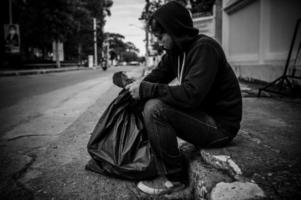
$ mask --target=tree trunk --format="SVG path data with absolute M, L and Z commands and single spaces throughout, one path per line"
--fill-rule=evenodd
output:
M 42 48 L 43 60 L 46 60 L 47 58 L 47 51 L 46 47 L 44 47 Z
M 59 42 L 57 39 L 55 42 L 55 50 L 56 60 L 56 64 L 57 68 L 60 68 L 61 66 L 59 55 Z

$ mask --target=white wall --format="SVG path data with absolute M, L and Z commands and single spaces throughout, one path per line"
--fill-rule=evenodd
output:
M 249 6 L 244 8 L 237 12 L 230 14 L 229 19 L 230 17 L 229 24 L 229 58 L 231 62 L 252 62 L 258 60 L 259 38 L 259 11 L 260 5 L 258 0 Z
M 294 29 L 296 24 L 296 20 L 301 17 L 301 0 L 285 0 L 287 1 L 279 0 L 270 1 L 270 17 L 269 30 L 268 34 L 269 38 L 268 48 L 266 50 L 267 54 L 266 55 L 266 59 L 267 63 L 280 61 L 279 63 L 284 64 L 287 57 L 293 34 Z
M 223 25 L 222 44 L 225 50 L 225 52 L 237 75 L 243 78 L 263 80 L 269 82 L 273 80 L 282 74 L 285 63 L 288 53 L 295 25 L 298 18 L 301 18 L 301 0 L 248 0 L 237 0 L 240 2 L 248 2 L 245 6 L 239 7 L 227 13 L 225 10 L 223 13 Z M 226 8 L 229 4 L 229 0 L 224 0 L 223 7 Z
M 199 34 L 204 34 L 214 38 L 215 36 L 215 27 L 214 16 L 209 16 L 207 17 L 203 17 L 193 18 L 193 26 L 199 30 Z

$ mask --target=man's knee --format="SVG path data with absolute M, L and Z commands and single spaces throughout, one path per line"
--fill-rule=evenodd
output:
M 160 113 L 161 112 L 163 107 L 164 107 L 164 103 L 161 100 L 157 99 L 151 99 L 149 100 L 145 103 L 143 113 L 145 118 L 151 117 Z

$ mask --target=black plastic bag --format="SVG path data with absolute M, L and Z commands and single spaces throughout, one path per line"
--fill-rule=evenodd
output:
M 140 180 L 154 177 L 157 175 L 154 161 L 154 157 L 151 151 L 150 145 L 145 132 L 142 113 L 142 102 L 134 100 L 126 90 L 122 90 L 115 100 L 108 107 L 98 122 L 92 134 L 87 147 L 88 151 L 92 158 L 86 166 L 86 169 L 103 174 L 111 176 L 133 180 Z

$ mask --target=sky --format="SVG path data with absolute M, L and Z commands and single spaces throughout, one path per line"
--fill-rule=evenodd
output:
M 143 23 L 139 19 L 145 4 L 145 0 L 113 0 L 113 5 L 110 10 L 111 10 L 111 16 L 106 16 L 106 23 L 104 29 L 105 32 L 119 33 L 125 36 L 125 42 L 129 41 L 135 44 L 135 45 L 140 51 L 140 55 L 145 55 L 145 44 L 143 40 L 145 39 L 145 33 L 143 29 Z

